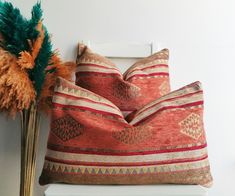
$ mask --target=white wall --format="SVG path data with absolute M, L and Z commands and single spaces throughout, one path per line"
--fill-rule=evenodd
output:
M 235 1 L 231 0 L 146 0 L 58 0 L 41 0 L 44 11 L 44 21 L 48 29 L 53 35 L 54 47 L 60 49 L 62 57 L 66 60 L 73 60 L 75 55 L 75 48 L 78 40 L 93 40 L 97 42 L 149 42 L 154 41 L 170 49 L 170 68 L 172 89 L 175 89 L 198 79 L 203 83 L 205 94 L 205 125 L 207 133 L 210 157 L 213 175 L 215 180 L 214 186 L 209 192 L 209 196 L 231 196 L 235 195 L 232 183 L 235 177 L 235 92 L 234 88 L 235 80 L 234 74 L 235 68 L 234 58 L 235 52 Z M 7 121 L 2 114 L 0 120 L 0 196 L 17 196 L 19 185 L 19 172 L 20 136 L 19 119 Z M 48 120 L 44 119 L 41 131 L 41 136 L 37 175 L 41 170 L 48 130 Z M 37 0 L 11 0 L 14 4 L 20 8 L 25 15 L 29 17 L 30 9 Z M 42 195 L 44 188 L 36 185 L 36 196 Z

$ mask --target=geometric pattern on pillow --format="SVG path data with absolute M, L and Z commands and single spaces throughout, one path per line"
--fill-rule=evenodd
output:
M 69 115 L 64 115 L 66 116 L 57 119 L 52 122 L 51 131 L 61 139 L 61 140 L 66 141 L 67 141 L 82 134 L 82 132 L 84 128 L 82 124 L 78 122 Z
M 168 49 L 164 49 L 148 57 L 139 60 L 134 64 L 123 74 L 119 70 L 116 65 L 106 58 L 98 54 L 93 53 L 91 50 L 84 45 L 79 44 L 78 49 L 77 63 L 76 80 L 76 84 L 106 98 L 114 103 L 125 115 L 142 107 L 146 104 L 170 92 L 169 75 L 168 65 L 169 53 Z
M 193 83 L 178 90 L 172 92 L 148 104 L 137 111 L 126 121 L 121 112 L 113 103 L 102 97 L 94 93 L 73 84 L 59 77 L 53 100 L 53 105 L 51 125 L 43 170 L 40 179 L 40 184 L 54 183 L 59 182 L 77 184 L 157 184 L 161 183 L 186 184 L 198 184 L 209 187 L 212 183 L 212 180 L 208 158 L 206 138 L 203 123 L 203 94 L 201 86 L 199 82 Z M 64 124 L 65 119 L 72 119 L 71 127 Z M 59 123 L 64 129 L 58 129 L 54 130 L 58 123 L 58 119 L 64 123 Z M 72 130 L 72 134 L 67 134 L 73 137 L 61 137 Z M 75 120 L 78 124 L 74 123 Z
M 192 113 L 189 115 L 179 123 L 180 127 L 181 133 L 188 135 L 190 137 L 195 138 L 193 139 L 198 139 L 201 135 L 203 133 L 202 120 L 199 114 Z
M 113 137 L 123 143 L 128 144 L 135 144 L 148 140 L 152 135 L 152 130 L 147 126 L 139 126 L 137 127 L 129 127 L 124 129 L 120 131 L 113 132 Z

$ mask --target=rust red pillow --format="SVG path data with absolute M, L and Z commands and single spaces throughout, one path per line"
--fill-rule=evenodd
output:
M 168 63 L 169 53 L 168 49 L 164 49 L 150 56 L 138 61 L 133 65 L 122 75 L 116 65 L 106 58 L 100 55 L 94 53 L 84 45 L 79 44 L 78 49 L 76 80 L 76 84 L 106 98 L 115 104 L 125 115 L 140 108 L 150 102 L 169 92 L 170 90 L 169 78 Z
M 205 186 L 210 186 L 212 182 L 207 152 L 207 146 L 203 122 L 203 93 L 199 82 L 194 83 L 166 95 L 150 103 L 135 113 L 128 123 L 124 118 L 121 112 L 114 104 L 102 97 L 94 93 L 77 86 L 59 77 L 53 100 L 53 107 L 51 124 L 45 161 L 42 173 L 40 179 L 40 184 L 44 184 L 60 182 L 78 184 L 154 184 L 163 183 L 186 184 L 199 184 Z

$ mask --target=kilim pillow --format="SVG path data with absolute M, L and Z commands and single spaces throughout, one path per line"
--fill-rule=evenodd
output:
M 78 49 L 76 80 L 76 84 L 106 98 L 115 104 L 122 111 L 124 115 L 136 110 L 148 103 L 156 99 L 170 91 L 168 64 L 169 51 L 166 48 L 150 56 L 138 61 L 127 70 L 123 75 L 116 66 L 116 65 L 106 58 L 100 55 L 94 53 L 84 45 L 79 44 Z
M 51 126 L 48 142 L 48 149 L 45 158 L 44 166 L 40 180 L 40 185 L 58 182 L 78 184 L 154 184 L 163 183 L 186 184 L 199 184 L 205 186 L 210 186 L 212 182 L 207 152 L 207 146 L 203 124 L 203 93 L 199 82 L 194 83 L 166 95 L 147 105 L 135 113 L 128 123 L 124 118 L 120 110 L 112 103 L 106 99 L 94 93 L 73 84 L 59 77 L 53 100 L 53 106 Z

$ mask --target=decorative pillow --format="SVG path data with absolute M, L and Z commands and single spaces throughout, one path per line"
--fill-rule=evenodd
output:
M 124 115 L 136 110 L 150 102 L 162 96 L 170 91 L 168 64 L 168 50 L 164 49 L 146 58 L 139 60 L 133 65 L 122 75 L 114 63 L 112 63 L 109 59 L 94 53 L 84 45 L 79 44 L 78 49 L 77 63 L 76 84 L 106 98 L 115 104 L 122 111 Z
M 54 107 L 52 113 L 51 128 L 48 143 L 48 149 L 46 154 L 44 166 L 40 180 L 41 185 L 58 182 L 78 184 L 152 184 L 163 183 L 186 184 L 198 184 L 209 187 L 212 182 L 209 165 L 207 151 L 207 146 L 203 124 L 203 103 L 202 90 L 199 82 L 194 83 L 171 93 L 147 105 L 135 113 L 129 123 L 125 121 L 120 110 L 113 104 L 109 101 L 94 93 L 77 86 L 59 77 L 58 83 L 55 89 L 55 94 L 53 100 Z

